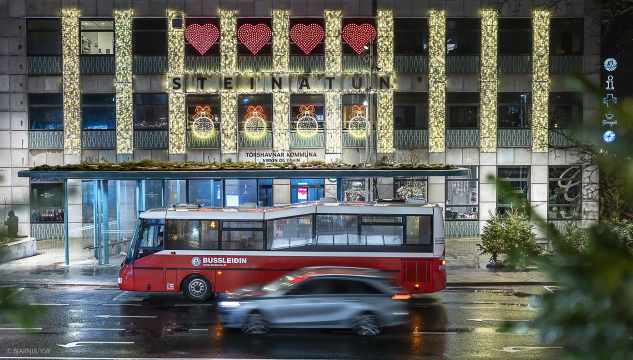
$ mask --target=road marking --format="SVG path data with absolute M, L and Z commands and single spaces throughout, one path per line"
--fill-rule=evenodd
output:
M 207 331 L 210 329 L 189 329 L 189 331 Z
M 175 304 L 175 306 L 213 306 L 216 304 Z
M 0 330 L 42 330 L 42 328 L 0 328 Z
M 497 309 L 500 307 L 485 307 L 481 306 L 483 307 L 459 307 L 462 309 Z
M 19 288 L 16 292 L 12 294 L 5 298 L 8 299 L 16 295 L 25 289 L 23 288 Z M 2 302 L 1 300 L 0 303 Z
M 509 347 L 505 347 L 502 349 L 496 349 L 496 350 L 510 353 L 521 352 L 519 351 L 538 349 L 563 349 L 563 347 L 546 347 L 526 346 L 511 346 Z
M 73 342 L 65 344 L 57 344 L 58 346 L 66 348 L 72 348 L 82 346 L 81 344 L 134 344 L 134 342 L 109 342 L 89 341 L 82 341 L 80 342 Z
M 545 289 L 551 293 L 554 293 L 559 290 L 558 286 L 543 286 Z
M 157 318 L 157 316 L 129 316 L 111 315 L 98 315 L 94 317 L 103 318 Z
M 473 321 L 482 322 L 486 321 L 507 322 L 505 321 L 512 322 L 528 322 L 531 320 L 513 320 L 495 319 L 466 319 L 469 321 Z
M 37 306 L 69 306 L 69 304 L 63 304 L 45 303 L 31 303 L 28 305 Z
M 140 297 L 134 296 L 130 296 L 128 299 L 127 297 L 127 301 L 143 301 L 147 296 Z
M 105 303 L 101 305 L 108 306 L 138 306 L 136 307 L 143 306 L 140 304 L 134 304 L 116 303 Z
M 115 301 L 122 297 L 123 296 L 128 293 L 128 291 L 124 291 L 124 292 L 120 294 L 113 299 L 113 301 Z
M 123 331 L 126 329 L 110 328 L 74 328 L 71 330 L 76 331 Z
M 456 332 L 414 332 L 411 334 L 422 335 L 453 335 L 458 333 Z

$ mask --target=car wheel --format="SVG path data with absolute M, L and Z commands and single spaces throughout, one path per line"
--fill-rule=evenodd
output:
M 246 334 L 258 335 L 267 333 L 270 329 L 270 326 L 268 324 L 264 315 L 258 312 L 253 312 L 246 315 L 244 323 L 242 327 L 242 332 Z
M 196 301 L 205 301 L 211 296 L 212 292 L 211 285 L 205 276 L 199 275 L 192 275 L 185 279 L 183 283 L 183 293 L 189 300 Z
M 352 330 L 358 335 L 364 336 L 368 336 L 377 335 L 381 333 L 383 328 L 382 323 L 379 318 L 375 315 L 370 313 L 366 313 L 359 315 L 355 316 L 352 323 Z

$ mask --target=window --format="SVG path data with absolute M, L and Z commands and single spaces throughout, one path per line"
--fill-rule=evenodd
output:
M 61 19 L 27 19 L 27 53 L 29 56 L 44 55 L 61 55 L 62 42 L 61 25 Z
M 312 201 L 316 201 L 324 197 L 324 179 L 291 179 L 291 200 L 293 204 L 298 203 Z
M 188 180 L 189 196 L 187 201 L 191 203 L 199 204 L 203 206 L 214 206 L 219 207 L 223 206 L 222 199 L 222 180 Z
M 31 183 L 31 223 L 37 223 L 42 222 L 47 223 L 64 222 L 64 198 L 63 183 L 59 182 L 42 182 L 40 183 Z
M 432 216 L 406 216 L 406 245 L 432 245 Z
M 446 18 L 446 47 L 448 55 L 480 55 L 480 37 L 481 27 L 479 18 Z
M 394 18 L 394 53 L 397 55 L 416 55 L 427 54 L 428 50 L 428 39 L 429 33 L 428 18 Z
M 394 189 L 396 199 L 415 199 L 422 200 L 426 201 L 427 197 L 427 177 L 418 177 L 414 178 L 394 178 Z
M 351 201 L 364 202 L 366 199 L 366 188 L 365 190 L 366 183 L 366 179 L 341 179 L 342 183 L 342 201 Z
M 347 25 L 351 24 L 355 24 L 359 26 L 363 24 L 368 24 L 372 26 L 376 29 L 376 23 L 374 18 L 351 18 L 343 17 L 342 22 L 342 29 L 344 29 Z M 359 56 L 355 50 L 342 38 L 342 47 L 343 55 Z M 377 48 L 376 46 L 377 42 L 374 36 L 373 42 L 374 46 L 373 51 L 374 57 L 377 53 Z M 364 53 L 369 54 L 369 50 Z
M 144 226 L 141 236 L 140 241 L 140 248 L 163 248 L 164 226 Z
M 532 18 L 516 18 L 498 18 L 498 49 L 499 55 L 530 55 L 532 52 Z
M 359 226 L 359 220 L 357 215 L 316 215 L 316 234 L 317 244 L 322 245 L 362 245 L 358 234 Z
M 206 24 L 211 24 L 215 26 L 220 31 L 219 18 L 213 18 L 207 17 L 201 18 L 191 17 L 187 17 L 184 22 L 185 26 L 189 26 L 193 24 L 197 24 L 202 26 Z M 220 38 L 219 36 L 216 43 L 212 44 L 209 48 L 204 54 L 204 56 L 220 56 Z M 201 56 L 201 53 L 190 43 L 185 36 L 185 56 Z
M 320 25 L 324 32 L 326 27 L 323 18 L 294 18 L 290 17 L 290 29 L 292 29 L 295 25 L 300 24 L 306 25 L 315 24 Z M 324 55 L 325 51 L 325 37 L 324 35 L 320 42 L 316 44 L 314 48 L 308 54 L 312 56 L 317 55 Z M 306 55 L 304 51 L 290 38 L 290 55 Z
M 267 222 L 268 234 L 268 241 L 267 248 L 270 250 L 303 246 L 314 244 L 313 235 L 312 217 L 311 215 L 283 219 L 271 220 Z
M 63 130 L 63 94 L 28 94 L 29 108 L 29 130 Z
M 479 127 L 478 122 L 479 94 L 480 93 L 461 92 L 447 93 L 446 99 L 448 110 L 448 128 L 471 128 L 475 129 Z
M 479 175 L 477 166 L 462 166 L 470 169 L 470 175 L 456 176 L 447 176 L 446 179 L 446 221 L 453 220 L 478 220 L 478 183 Z
M 307 95 L 303 94 L 291 94 L 291 109 L 292 113 L 291 124 L 291 129 L 296 131 L 299 126 L 309 132 L 314 126 L 316 126 L 317 130 L 322 130 L 324 127 L 324 99 L 323 95 L 317 94 L 312 95 L 312 94 Z M 316 125 L 314 125 L 311 119 L 316 120 Z
M 179 250 L 218 249 L 218 233 L 219 227 L 218 221 L 210 220 L 178 220 L 168 219 L 166 222 L 166 230 L 167 232 L 165 246 L 165 250 Z
M 507 217 L 507 212 L 521 204 L 512 203 L 511 198 L 515 197 L 521 200 L 529 201 L 530 185 L 530 166 L 509 166 L 505 167 L 499 166 L 497 176 L 499 181 L 503 181 L 509 189 L 507 190 L 500 191 L 497 196 L 497 210 L 502 218 Z M 522 211 L 522 209 L 517 210 Z
M 226 206 L 231 207 L 239 206 L 241 204 L 250 203 L 257 204 L 257 179 L 245 179 L 241 180 L 233 179 L 227 179 L 225 182 L 225 188 Z
M 582 110 L 582 93 L 558 92 L 549 93 L 549 128 L 552 129 L 568 128 L 581 126 L 583 121 Z
M 394 106 L 393 110 L 394 118 L 394 127 L 396 130 L 411 129 L 428 129 L 428 93 L 421 93 L 394 93 Z
M 167 94 L 138 94 L 134 94 L 134 130 L 168 130 L 168 99 Z
M 272 32 L 272 18 L 237 18 L 237 26 L 236 30 L 239 30 L 241 26 L 246 24 L 250 24 L 254 26 L 261 24 L 267 25 Z M 257 56 L 265 55 L 272 56 L 272 35 L 267 43 L 257 52 Z M 237 51 L 238 55 L 242 56 L 255 55 L 239 40 L 238 36 L 237 43 Z
M 81 55 L 114 55 L 114 32 L 113 21 L 100 19 L 81 19 L 80 23 L 81 37 Z
M 187 95 L 186 101 L 187 113 L 187 131 L 194 131 L 193 124 L 198 117 L 203 115 L 209 118 L 213 123 L 213 131 L 219 133 L 220 129 L 220 95 Z
M 133 55 L 167 55 L 167 18 L 137 18 L 133 20 L 133 33 L 132 37 Z
M 220 248 L 226 250 L 264 250 L 264 243 L 263 222 L 222 222 L 222 240 Z
M 238 95 L 238 117 L 239 131 L 245 132 L 249 136 L 253 136 L 257 138 L 263 136 L 262 131 L 270 132 L 272 129 L 272 94 L 252 95 L 248 95 Z M 261 129 L 263 124 L 265 128 Z
M 498 128 L 530 128 L 531 116 L 531 106 L 532 98 L 531 93 L 498 93 Z
M 553 55 L 582 55 L 583 53 L 584 38 L 583 33 L 584 31 L 583 18 L 552 18 L 550 21 L 550 53 Z
M 343 116 L 342 123 L 342 130 L 349 131 L 356 129 L 356 132 L 360 132 L 358 129 L 361 125 L 364 130 L 367 126 L 367 119 L 369 119 L 368 107 L 362 104 L 365 100 L 365 94 L 346 94 L 342 96 Z M 373 103 L 374 103 L 372 116 L 373 120 L 372 124 L 372 128 L 375 128 L 376 121 L 377 97 L 373 95 Z M 361 137 L 365 138 L 365 132 L 361 130 L 362 135 Z M 359 137 L 353 133 L 352 136 Z M 364 122 L 364 124 L 360 123 Z
M 582 198 L 581 191 L 581 182 L 582 172 L 580 167 L 550 166 L 549 171 L 548 212 L 548 220 L 581 220 L 581 202 Z
M 403 220 L 401 216 L 361 216 L 361 228 L 360 245 L 403 245 Z
M 164 206 L 169 208 L 176 204 L 187 203 L 186 198 L 186 180 L 165 180 L 165 184 L 164 188 L 165 194 L 165 202 Z
M 116 125 L 115 102 L 115 94 L 96 94 L 92 95 L 82 95 L 82 130 L 114 130 Z

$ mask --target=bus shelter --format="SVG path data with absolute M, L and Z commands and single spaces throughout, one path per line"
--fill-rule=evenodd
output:
M 160 198 L 165 199 L 165 181 L 175 181 L 177 185 L 174 194 L 174 203 L 190 203 L 188 188 L 190 181 L 203 180 L 221 181 L 218 190 L 224 192 L 224 181 L 247 179 L 267 180 L 280 179 L 335 179 L 337 198 L 342 200 L 342 179 L 396 178 L 439 176 L 457 176 L 468 175 L 469 168 L 454 168 L 452 169 L 281 169 L 236 169 L 214 170 L 148 170 L 126 171 L 96 170 L 21 170 L 17 176 L 29 178 L 33 181 L 55 179 L 63 183 L 63 220 L 64 256 L 66 265 L 70 264 L 69 231 L 69 180 L 78 180 L 91 183 L 93 196 L 91 200 L 94 214 L 93 220 L 94 230 L 93 241 L 94 255 L 100 264 L 109 264 L 110 244 L 116 241 L 120 253 L 122 228 L 121 213 L 121 182 L 135 183 L 135 208 L 137 213 L 155 207 L 167 207 L 164 200 L 157 204 L 145 204 L 145 186 L 147 180 L 162 182 Z M 112 205 L 116 208 L 116 221 L 110 221 L 110 215 L 113 211 Z M 184 197 L 181 193 L 181 181 L 186 184 Z M 114 204 L 109 204 L 109 199 L 114 191 Z M 224 199 L 220 206 L 237 204 L 227 204 Z

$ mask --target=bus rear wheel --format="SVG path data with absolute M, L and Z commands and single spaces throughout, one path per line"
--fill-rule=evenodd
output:
M 206 301 L 213 294 L 212 291 L 211 285 L 207 278 L 201 275 L 192 275 L 187 277 L 183 283 L 182 291 L 186 298 L 192 301 Z

